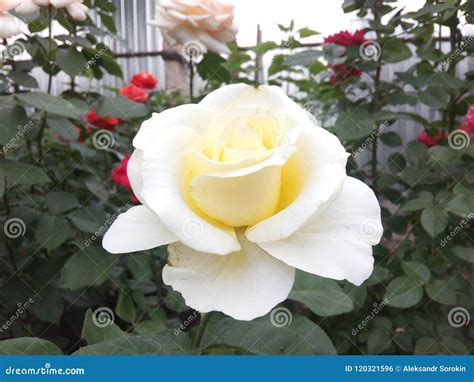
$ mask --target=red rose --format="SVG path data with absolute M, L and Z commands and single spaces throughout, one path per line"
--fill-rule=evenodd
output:
M 132 192 L 131 202 L 134 203 L 138 202 L 137 197 L 133 193 L 131 185 L 127 174 L 127 170 L 128 162 L 130 158 L 130 154 L 126 154 L 124 158 L 121 162 L 119 166 L 114 167 L 112 170 L 112 179 L 114 183 L 118 185 L 127 189 Z
M 330 43 L 336 44 L 341 46 L 348 47 L 360 45 L 366 41 L 364 37 L 364 30 L 358 30 L 352 34 L 347 31 L 342 31 L 324 38 L 323 44 Z
M 132 101 L 139 103 L 146 103 L 148 99 L 148 93 L 143 89 L 137 86 L 133 85 L 127 85 L 129 86 L 124 86 L 119 92 L 119 94 L 127 98 Z
M 442 131 L 437 132 L 433 137 L 430 136 L 424 131 L 418 135 L 418 140 L 422 143 L 429 147 L 436 146 L 440 144 L 441 140 L 448 138 L 446 132 Z
M 347 67 L 341 64 L 339 65 L 334 65 L 329 68 L 337 75 L 335 75 L 330 77 L 329 82 L 333 85 L 346 81 L 350 78 L 353 77 L 359 77 L 362 75 L 362 71 L 359 69 L 353 66 L 349 66 Z
M 119 119 L 112 117 L 106 117 L 98 116 L 96 112 L 94 110 L 90 110 L 87 114 L 86 116 L 87 122 L 94 126 L 109 130 L 114 130 L 116 126 L 120 123 Z
M 155 77 L 150 73 L 146 71 L 142 71 L 142 72 L 137 73 L 132 77 L 131 82 L 134 85 L 140 88 L 146 89 L 150 89 L 151 90 L 155 88 L 157 84 L 157 81 Z

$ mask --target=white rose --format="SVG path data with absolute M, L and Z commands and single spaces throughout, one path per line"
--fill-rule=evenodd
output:
M 89 10 L 88 7 L 83 4 L 83 0 L 22 0 L 22 4 L 15 10 L 19 13 L 26 14 L 30 14 L 34 13 L 39 10 L 40 6 L 46 6 L 50 5 L 56 8 L 65 8 L 73 19 L 79 21 L 85 21 Z
M 155 19 L 149 22 L 150 25 L 158 27 L 163 30 L 165 39 L 166 37 L 171 45 L 188 43 L 196 40 L 201 43 L 211 51 L 218 52 L 229 53 L 229 50 L 225 43 L 234 40 L 238 29 L 233 22 L 234 14 L 234 6 L 223 2 L 219 0 L 161 0 L 156 9 Z
M 345 279 L 358 286 L 371 275 L 373 268 L 372 246 L 378 243 L 382 234 L 380 208 L 374 193 L 362 182 L 346 175 L 345 166 L 348 155 L 336 137 L 324 129 L 314 125 L 304 110 L 286 96 L 282 89 L 272 86 L 253 87 L 240 84 L 223 87 L 211 93 L 198 104 L 183 105 L 154 115 L 144 123 L 133 141 L 135 148 L 128 165 L 128 174 L 134 193 L 143 205 L 133 207 L 117 218 L 104 237 L 102 246 L 111 253 L 123 253 L 148 249 L 169 243 L 169 260 L 163 271 L 163 281 L 182 294 L 188 305 L 201 312 L 220 311 L 237 319 L 248 320 L 264 315 L 287 297 L 293 286 L 295 268 L 324 277 L 340 280 Z
M 7 12 L 16 8 L 20 4 L 20 0 L 0 0 L 0 39 L 9 38 L 16 35 L 20 33 L 20 29 L 18 24 L 16 18 L 11 15 Z

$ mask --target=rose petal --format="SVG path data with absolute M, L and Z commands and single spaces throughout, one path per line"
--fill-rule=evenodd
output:
M 201 312 L 220 311 L 238 320 L 250 320 L 266 314 L 275 306 L 286 299 L 293 286 L 295 269 L 273 258 L 256 245 L 245 240 L 244 235 L 239 235 L 242 251 L 224 256 L 217 256 L 212 254 L 197 252 L 179 243 L 172 244 L 168 247 L 170 255 L 168 263 L 163 270 L 163 281 L 182 294 L 187 305 Z
M 297 151 L 283 167 L 280 211 L 271 217 L 248 229 L 246 235 L 249 240 L 255 242 L 261 242 L 285 239 L 302 227 L 310 217 L 314 215 L 320 205 L 328 200 L 337 192 L 346 176 L 345 167 L 348 155 L 339 141 L 334 135 L 317 126 L 305 127 L 297 142 Z
M 109 253 L 125 253 L 146 250 L 177 241 L 175 236 L 166 229 L 159 219 L 157 215 L 146 206 L 134 206 L 124 213 L 120 214 L 105 234 L 103 240 L 103 246 Z
M 345 279 L 358 286 L 369 277 L 373 269 L 372 246 L 379 242 L 383 231 L 378 201 L 370 188 L 360 181 L 354 178 L 349 177 L 344 181 L 342 190 L 338 196 L 321 207 L 302 229 L 295 233 L 285 240 L 261 243 L 257 243 L 274 257 L 288 264 L 304 271 L 325 277 L 340 280 Z
M 186 166 L 186 158 L 187 148 L 199 139 L 199 135 L 192 128 L 185 126 L 173 126 L 173 129 L 161 129 L 158 135 L 150 143 L 153 150 L 145 150 L 141 167 L 143 183 L 141 194 L 146 204 L 157 213 L 161 220 L 170 231 L 174 233 L 179 240 L 188 246 L 196 250 L 224 255 L 239 250 L 240 248 L 233 229 L 209 218 L 203 219 L 203 214 L 191 208 L 192 202 L 183 192 L 183 184 L 188 183 L 188 170 Z

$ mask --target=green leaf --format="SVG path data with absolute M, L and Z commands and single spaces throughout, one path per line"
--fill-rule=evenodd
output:
M 81 231 L 94 234 L 98 233 L 102 226 L 106 223 L 107 217 L 106 213 L 102 210 L 95 209 L 90 207 L 84 207 L 76 210 L 70 213 L 68 217 L 77 229 Z
M 388 132 L 380 135 L 380 138 L 383 143 L 387 146 L 392 147 L 397 147 L 401 145 L 402 141 L 399 134 L 395 132 Z
M 53 343 L 43 339 L 32 337 L 23 337 L 21 338 L 17 338 L 0 341 L 0 355 L 49 355 L 61 355 L 63 354 L 59 348 Z
M 471 218 L 474 217 L 474 197 L 467 195 L 457 195 L 450 200 L 446 206 L 446 210 L 464 218 L 471 214 Z
M 6 152 L 10 147 L 22 142 L 23 142 L 23 136 L 32 125 L 28 120 L 25 110 L 19 106 L 12 106 L 14 107 L 0 108 L 0 144 L 5 145 L 4 151 Z
M 132 290 L 129 288 L 121 288 L 119 294 L 115 310 L 118 316 L 123 320 L 131 323 L 135 321 L 136 317 L 136 309 L 132 295 Z
M 58 247 L 68 239 L 69 235 L 70 228 L 67 219 L 61 216 L 55 215 L 51 215 L 47 214 L 42 216 L 37 224 L 35 232 L 35 238 L 39 243 L 40 247 L 44 248 L 48 250 L 52 250 Z
M 111 32 L 115 34 L 117 31 L 113 17 L 103 13 L 100 13 L 100 17 L 102 22 L 107 29 Z
M 257 46 L 252 49 L 254 52 L 259 53 L 264 53 L 269 51 L 280 47 L 276 42 L 272 41 L 267 41 L 265 42 L 259 43 Z
M 219 55 L 215 53 L 210 52 L 205 54 L 202 60 L 198 63 L 196 68 L 199 75 L 204 79 L 210 81 L 214 81 L 217 83 L 228 83 L 230 80 L 230 75 L 229 71 L 225 68 L 226 60 Z
M 74 48 L 72 47 L 66 49 L 58 49 L 56 52 L 56 61 L 61 70 L 62 70 L 67 74 L 72 77 L 77 76 L 86 71 L 86 60 L 83 55 Z
M 61 274 L 60 284 L 62 288 L 74 290 L 88 286 L 99 285 L 106 281 L 113 270 L 119 258 L 109 254 L 99 247 L 90 247 L 77 252 L 70 257 L 62 269 Z
M 0 159 L 0 169 L 17 184 L 28 185 L 39 184 L 51 181 L 50 180 L 46 173 L 40 168 L 35 166 L 18 162 L 11 160 L 4 159 Z
M 411 307 L 415 305 L 420 301 L 423 296 L 423 288 L 419 286 L 417 282 L 413 278 L 405 277 L 398 277 L 391 281 L 387 287 L 385 292 L 384 299 L 388 299 L 388 305 L 398 308 L 407 308 Z
M 451 251 L 457 256 L 462 259 L 471 263 L 474 263 L 474 247 L 465 247 L 457 246 L 451 249 Z
M 388 165 L 391 171 L 395 173 L 399 173 L 403 171 L 406 166 L 406 161 L 404 156 L 398 153 L 395 153 L 390 155 L 387 159 Z M 394 201 L 397 203 L 399 199 L 398 198 Z
M 177 337 L 171 329 L 155 335 L 137 336 L 128 336 L 124 338 L 116 338 L 82 348 L 72 355 L 162 355 L 167 355 L 190 354 L 191 350 L 190 340 L 186 334 L 182 333 Z
M 420 101 L 426 105 L 436 109 L 443 108 L 449 105 L 450 98 L 449 93 L 444 89 L 440 87 L 429 87 L 417 94 Z
M 382 58 L 384 62 L 390 63 L 394 63 L 402 61 L 407 59 L 411 57 L 412 55 L 411 51 L 407 45 L 401 40 L 394 38 L 388 38 L 384 43 L 382 49 Z
M 426 292 L 431 299 L 441 304 L 446 305 L 455 305 L 457 300 L 456 292 L 450 283 L 450 279 L 446 280 L 435 280 L 425 286 Z
M 77 198 L 74 194 L 68 192 L 62 191 L 53 191 L 46 196 L 45 201 L 48 208 L 53 214 L 60 214 L 69 210 L 76 207 L 81 206 Z
M 67 118 L 50 115 L 48 115 L 47 122 L 48 125 L 54 133 L 59 135 L 63 139 L 71 141 L 77 141 L 79 134 L 79 130 L 76 125 L 70 122 Z
M 378 355 L 386 351 L 390 348 L 392 340 L 390 334 L 378 327 L 375 327 L 370 333 L 367 340 L 367 344 L 368 354 Z
M 438 207 L 433 205 L 425 208 L 421 215 L 421 222 L 422 226 L 429 235 L 433 238 L 439 234 L 444 231 L 448 224 L 449 218 L 445 211 L 442 210 Z
M 421 263 L 414 261 L 407 261 L 402 263 L 402 268 L 409 278 L 415 277 L 420 283 L 425 284 L 430 280 L 431 276 L 431 272 L 426 266 Z
M 124 338 L 128 335 L 120 329 L 113 321 L 113 311 L 101 307 L 92 312 L 90 308 L 86 312 L 82 329 L 81 337 L 86 340 L 89 345 L 92 345 L 116 338 Z
M 336 134 L 340 139 L 347 140 L 353 140 L 362 138 L 369 135 L 374 131 L 375 125 L 375 121 L 372 116 L 368 111 L 361 109 L 350 111 L 342 112 L 335 123 Z
M 149 109 L 147 105 L 130 101 L 122 96 L 119 96 L 115 98 L 105 98 L 98 112 L 99 116 L 109 117 L 113 117 L 125 119 L 136 118 L 140 118 L 144 117 L 149 113 Z
M 17 94 L 16 97 L 23 103 L 45 112 L 58 115 L 63 116 L 67 118 L 78 119 L 81 115 L 79 111 L 72 104 L 66 100 L 60 97 L 50 95 L 46 93 L 34 92 L 25 93 Z
M 294 66 L 308 66 L 316 61 L 322 56 L 322 52 L 318 50 L 306 50 L 299 52 L 285 57 L 281 65 Z
M 320 33 L 316 31 L 306 27 L 299 29 L 298 32 L 300 36 L 300 38 L 305 38 L 316 35 L 319 35 Z
M 404 211 L 415 211 L 423 209 L 431 205 L 434 199 L 433 195 L 429 192 L 427 191 L 423 191 L 418 194 L 416 198 L 408 200 L 406 203 L 404 203 L 401 209 Z
M 135 279 L 139 282 L 147 282 L 152 280 L 153 273 L 152 272 L 152 266 L 149 257 L 138 254 L 130 254 L 127 259 L 127 266 L 130 271 Z
M 351 298 L 345 294 L 340 286 L 333 280 L 311 275 L 307 273 L 299 271 L 297 273 L 293 289 L 289 296 L 290 299 L 295 300 L 307 306 L 314 313 L 320 316 L 331 316 L 349 312 L 353 310 L 353 302 Z
M 51 284 L 45 288 L 40 291 L 39 295 L 35 296 L 35 302 L 32 306 L 32 310 L 36 317 L 43 321 L 53 323 L 59 326 L 60 319 L 63 313 L 64 303 L 61 294 L 59 290 L 55 284 Z
M 100 58 L 100 62 L 103 68 L 110 74 L 116 76 L 120 78 L 123 78 L 123 73 L 121 67 L 114 58 L 110 55 L 106 53 L 103 53 Z

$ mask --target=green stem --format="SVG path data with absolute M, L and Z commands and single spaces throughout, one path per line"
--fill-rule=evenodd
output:
M 189 87 L 190 99 L 191 103 L 194 103 L 194 61 L 192 56 L 190 57 L 189 58 L 188 68 L 189 70 Z
M 210 313 L 201 313 L 201 316 L 199 325 L 195 336 L 193 342 L 193 348 L 195 348 L 199 347 L 204 333 L 205 329 L 210 317 Z

